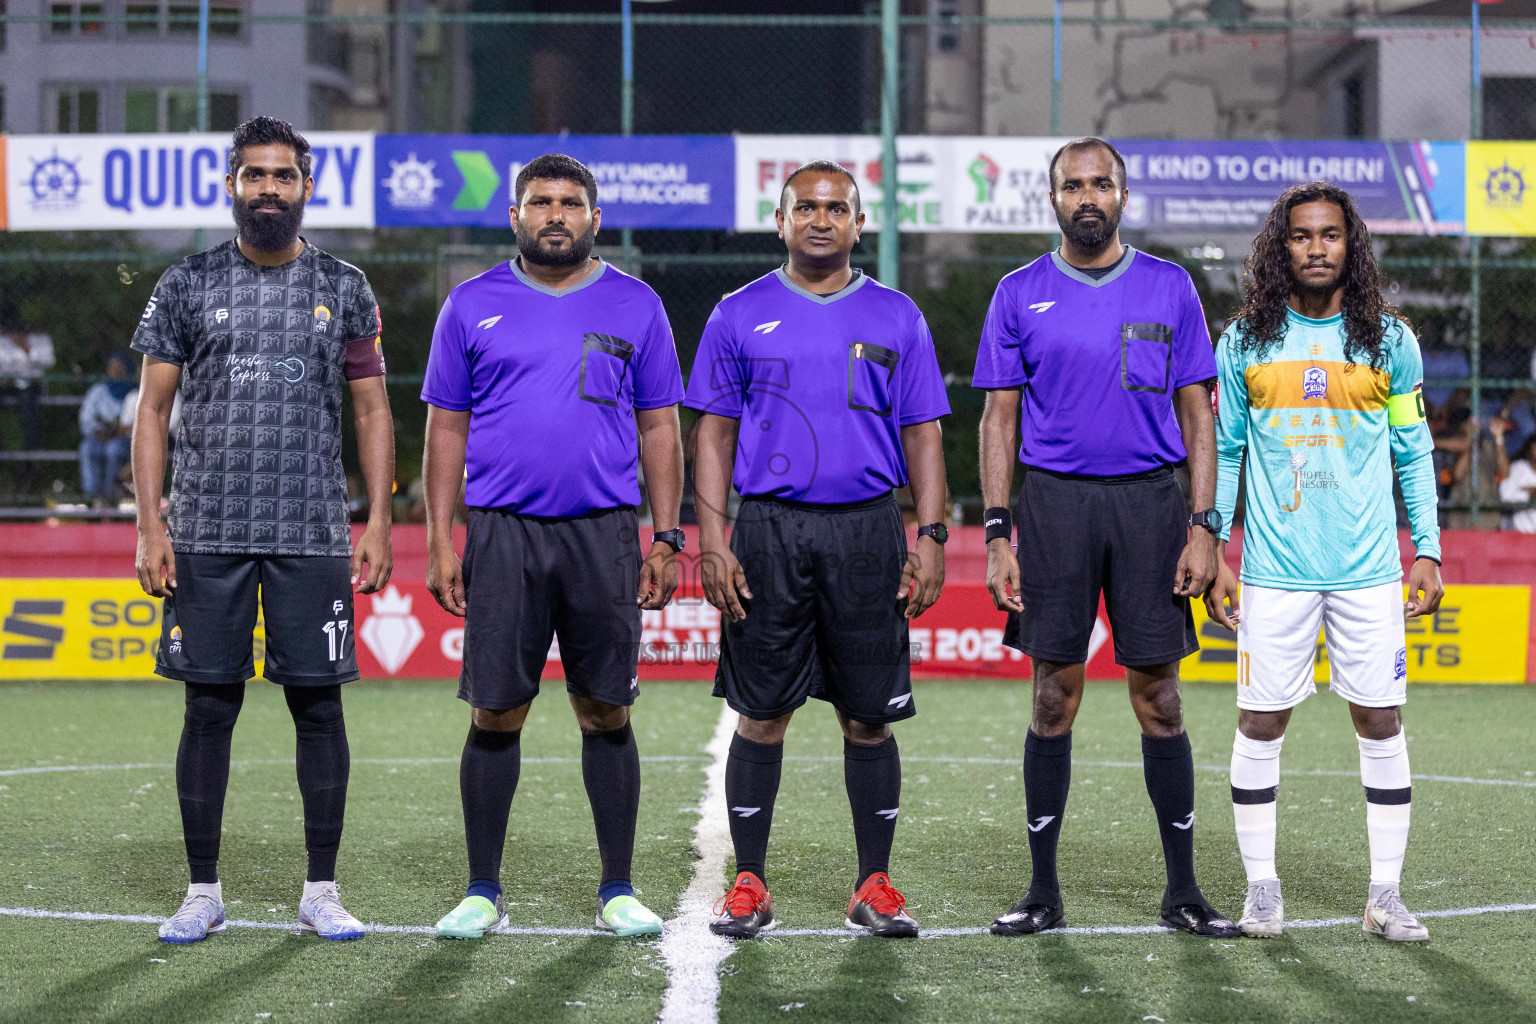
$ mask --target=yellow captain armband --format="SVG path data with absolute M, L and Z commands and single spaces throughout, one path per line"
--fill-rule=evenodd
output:
M 1396 427 L 1409 426 L 1426 421 L 1426 415 L 1421 387 L 1416 386 L 1411 392 L 1390 396 L 1387 404 L 1389 425 Z

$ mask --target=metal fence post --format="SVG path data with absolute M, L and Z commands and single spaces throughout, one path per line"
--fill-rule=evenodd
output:
M 1473 235 L 1470 265 L 1470 315 L 1469 338 L 1470 405 L 1473 430 L 1473 437 L 1470 452 L 1470 523 L 1473 529 L 1478 527 L 1480 476 L 1481 416 L 1480 349 L 1481 333 L 1480 314 L 1481 292 L 1481 274 L 1480 261 L 1481 237 Z
M 878 274 L 881 283 L 894 288 L 899 286 L 899 242 L 896 133 L 898 129 L 899 83 L 899 0 L 882 0 L 882 89 L 881 118 L 882 152 L 881 165 L 882 211 L 879 235 Z
M 621 0 L 622 23 L 621 28 L 622 68 L 621 115 L 621 135 L 633 135 L 633 107 L 634 103 L 633 34 L 632 0 Z M 634 264 L 633 229 L 626 226 L 621 231 L 621 245 L 625 272 L 640 277 L 639 269 Z

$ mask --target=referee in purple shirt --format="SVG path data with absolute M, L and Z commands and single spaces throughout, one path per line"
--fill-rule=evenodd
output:
M 647 285 L 590 255 L 600 220 L 595 182 L 588 168 L 568 156 L 551 153 L 528 162 L 517 176 L 512 220 L 520 255 L 454 288 L 439 314 L 422 391 L 428 410 L 425 462 L 430 589 L 443 608 L 466 619 L 459 696 L 474 709 L 459 768 L 470 876 L 464 901 L 437 923 L 438 935 L 474 939 L 507 921 L 499 876 L 508 818 L 520 771 L 520 735 L 554 638 L 558 638 L 567 691 L 582 733 L 582 771 L 594 817 L 601 868 L 596 925 L 624 936 L 660 932 L 661 919 L 638 902 L 629 877 L 640 789 L 640 763 L 628 709 L 636 697 L 642 609 L 663 608 L 677 586 L 682 457 L 677 406 L 684 391 L 670 328 L 659 298 Z M 640 501 L 636 466 L 644 469 L 655 526 L 643 563 L 635 507 Z M 453 515 L 462 484 L 469 517 L 463 563 L 452 548 Z
M 887 874 L 900 797 L 900 758 L 890 724 L 916 714 L 911 690 L 908 622 L 938 599 L 943 581 L 945 475 L 939 419 L 950 411 L 931 336 L 918 308 L 906 295 L 866 277 L 849 262 L 864 221 L 856 183 L 845 169 L 827 160 L 799 167 L 785 182 L 776 219 L 788 250 L 788 264 L 723 298 L 706 324 L 684 401 L 701 413 L 695 469 L 704 592 L 725 618 L 715 692 L 740 714 L 724 777 L 738 875 L 711 930 L 733 938 L 749 938 L 775 924 L 764 869 L 786 733 L 792 715 L 812 697 L 831 702 L 844 732 L 845 782 L 851 806 L 859 867 L 846 921 L 880 936 L 916 936 L 917 926 Z M 916 549 L 910 556 L 893 489 L 909 484 L 920 524 Z M 732 482 L 743 499 L 727 546 L 725 510 Z
M 1208 904 L 1196 882 L 1193 857 L 1194 764 L 1181 713 L 1178 661 L 1199 649 L 1188 599 L 1203 594 L 1216 575 L 1215 446 L 1211 393 L 1217 373 L 1210 336 L 1193 282 L 1183 268 L 1122 245 L 1117 230 L 1127 194 L 1124 160 L 1109 142 L 1087 137 L 1064 145 L 1051 160 L 1051 197 L 1063 236 L 1063 247 L 1006 276 L 996 289 L 983 329 L 972 384 L 988 391 L 981 426 L 981 478 L 987 508 L 988 582 L 996 607 L 1010 613 L 1005 641 L 1033 659 L 1033 713 L 1023 765 L 1033 877 L 1025 897 L 991 926 L 996 935 L 1024 935 L 1059 926 L 1064 917 L 1055 857 L 1070 781 L 1071 728 L 1084 691 L 1085 666 L 1101 593 L 1110 616 L 1116 661 L 1126 668 L 1132 707 L 1141 725 L 1145 780 L 1159 823 L 1168 876 L 1159 923 L 1205 936 L 1234 937 L 1239 929 Z M 1017 426 L 1025 472 L 1017 503 L 1018 549 L 1014 558 L 1010 509 Z M 1187 461 L 1195 515 L 1191 514 L 1172 467 Z

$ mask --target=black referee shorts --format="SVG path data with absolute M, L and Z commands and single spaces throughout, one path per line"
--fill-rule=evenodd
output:
M 470 508 L 463 566 L 467 610 L 459 697 L 477 709 L 506 710 L 524 705 L 537 696 L 551 641 L 557 638 L 569 693 L 614 705 L 631 705 L 638 694 L 637 672 L 642 618 L 636 599 L 641 562 L 636 511 L 628 507 L 605 510 L 582 518 L 556 519 L 525 516 L 498 509 Z
M 264 677 L 284 686 L 329 686 L 359 679 L 355 650 L 355 627 L 348 557 L 197 554 L 176 552 L 177 587 L 164 602 L 161 637 L 156 660 L 156 673 L 167 678 L 202 684 L 240 684 L 254 676 L 253 633 L 257 621 L 258 589 L 265 636 Z
M 725 622 L 714 693 L 747 718 L 766 720 L 789 714 L 813 697 L 827 701 L 849 718 L 872 726 L 904 719 L 916 714 L 911 687 L 909 634 L 904 601 L 896 598 L 907 556 L 905 531 L 894 497 L 841 506 L 792 504 L 775 499 L 749 498 L 743 502 L 730 542 L 754 596 L 743 604 L 747 614 L 741 623 Z
M 1187 540 L 1188 514 L 1184 495 L 1170 467 L 1124 477 L 1075 477 L 1026 468 L 1016 511 L 1022 614 L 1010 614 L 1003 642 L 1035 658 L 1066 664 L 1085 662 L 1102 592 L 1110 621 L 1117 664 L 1128 666 L 1152 666 L 1177 661 L 1199 649 L 1189 600 L 1173 593 L 1176 566 Z

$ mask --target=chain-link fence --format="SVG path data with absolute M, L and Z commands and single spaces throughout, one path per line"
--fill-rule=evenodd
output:
M 1124 138 L 1534 138 L 1536 125 L 1536 20 L 1520 20 L 1530 5 L 1485 6 L 1475 61 L 1469 6 L 1439 1 L 1403 8 L 1341 6 L 1304 19 L 1271 14 L 1238 0 L 1193 5 L 1063 2 L 1059 20 L 1022 0 L 908 0 L 900 30 L 901 132 L 992 135 L 1104 134 Z M 214 131 L 257 112 L 281 114 L 305 129 L 503 133 L 615 133 L 623 127 L 622 33 L 616 0 L 276 0 L 260 4 L 211 0 L 209 110 Z M 683 1 L 640 6 L 633 23 L 632 129 L 638 133 L 867 133 L 879 126 L 881 58 L 878 7 L 861 0 L 819 0 L 812 15 L 800 3 Z M 1391 295 L 1417 327 L 1426 352 L 1427 396 L 1436 415 L 1437 462 L 1449 524 L 1497 525 L 1513 500 L 1498 491 L 1506 464 L 1536 431 L 1531 374 L 1536 335 L 1536 244 L 1519 239 L 1378 238 Z M 79 398 L 113 350 L 123 350 L 159 272 L 192 247 L 192 233 L 0 233 L 0 332 L 48 337 L 51 354 L 0 368 L 0 505 L 32 508 L 78 498 Z M 13 133 L 184 129 L 187 90 L 196 88 L 187 3 L 0 1 L 0 126 Z M 485 229 L 313 232 L 316 243 L 365 269 L 383 305 L 403 495 L 419 472 L 423 414 L 416 393 L 445 279 L 510 237 Z M 981 397 L 967 386 L 980 325 L 997 279 L 1056 244 L 1050 235 L 906 235 L 900 282 L 928 314 L 952 388 L 946 439 L 953 496 L 979 513 L 975 430 Z M 720 297 L 782 262 L 782 244 L 769 233 L 635 230 L 631 264 L 664 298 L 686 372 L 707 314 Z M 1239 301 L 1242 233 L 1162 229 L 1127 233 L 1127 241 L 1190 267 L 1216 330 Z M 158 63 L 154 74 L 103 72 L 78 48 L 101 44 L 127 62 L 138 45 Z M 618 254 L 621 235 L 605 230 L 598 242 Z M 874 271 L 873 237 L 855 255 Z

